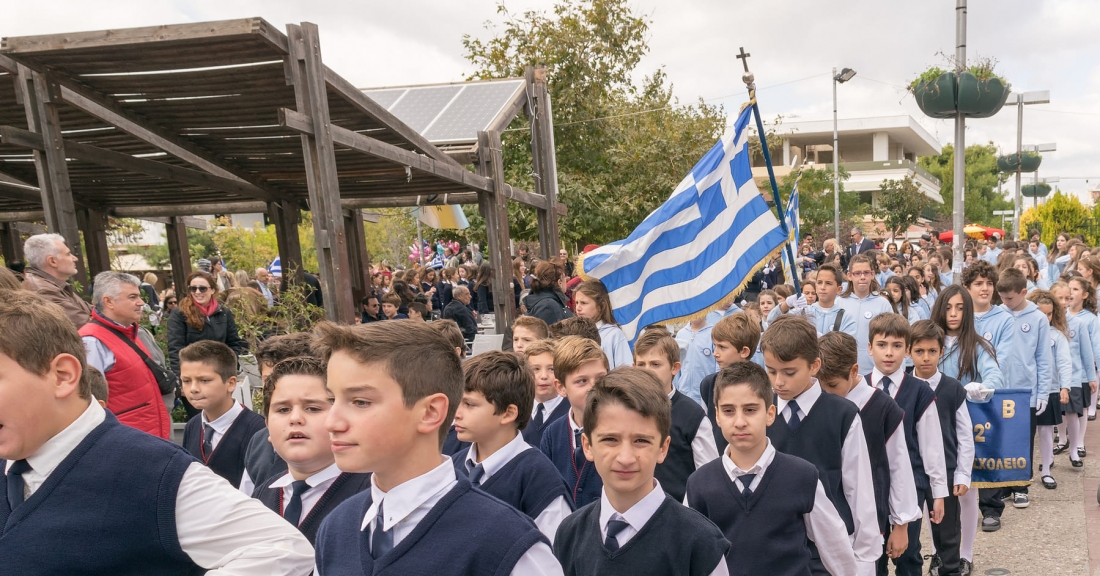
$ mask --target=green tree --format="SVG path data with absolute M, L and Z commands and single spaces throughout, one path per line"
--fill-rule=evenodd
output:
M 1021 216 L 1021 225 L 1023 229 L 1037 228 L 1041 230 L 1041 240 L 1046 244 L 1051 244 L 1059 233 L 1066 232 L 1072 235 L 1083 234 L 1091 246 L 1100 242 L 1095 227 L 1088 227 L 1087 223 L 1092 222 L 1096 212 L 1086 207 L 1075 195 L 1069 194 L 1056 190 L 1046 201 L 1037 207 L 1029 207 Z
M 888 232 L 894 237 L 904 236 L 909 227 L 917 222 L 922 212 L 931 204 L 931 200 L 920 190 L 919 186 L 910 175 L 901 180 L 884 180 L 880 186 L 880 193 L 877 207 L 871 211 L 875 218 L 882 219 Z
M 994 210 L 1012 209 L 1013 202 L 997 192 L 998 184 L 1004 182 L 1005 176 L 1000 173 L 996 163 L 998 152 L 994 144 L 990 142 L 986 144 L 976 144 L 967 146 L 965 160 L 966 174 L 964 208 L 966 221 L 992 226 L 1000 226 L 1000 218 L 993 215 Z M 940 192 L 944 202 L 939 208 L 941 215 L 947 217 L 952 213 L 953 207 L 954 151 L 952 145 L 947 144 L 940 155 L 920 158 L 918 164 L 942 181 Z
M 829 167 L 824 169 L 810 168 L 803 169 L 799 183 L 799 203 L 800 229 L 803 234 L 812 233 L 820 246 L 820 239 L 834 237 L 834 225 L 835 214 L 834 203 L 833 170 Z M 843 183 L 849 178 L 849 173 L 840 165 L 839 180 L 841 224 L 842 230 L 849 227 L 855 221 L 859 207 L 859 195 L 845 192 Z M 781 202 L 784 210 L 798 173 L 793 172 L 784 177 L 780 185 Z
M 377 224 L 368 222 L 364 224 L 367 249 L 373 261 L 386 261 L 392 264 L 404 264 L 408 262 L 409 246 L 416 240 L 416 224 L 409 208 L 382 208 L 374 210 L 382 216 Z
M 669 196 L 697 160 L 714 144 L 724 128 L 725 116 L 721 109 L 703 104 L 681 105 L 672 95 L 672 84 L 661 69 L 634 85 L 635 69 L 648 50 L 646 39 L 649 21 L 635 13 L 627 0 L 558 0 L 551 14 L 540 10 L 516 14 L 499 5 L 500 30 L 489 22 L 486 27 L 492 36 L 484 40 L 465 35 L 466 58 L 474 65 L 473 79 L 523 77 L 525 65 L 543 64 L 548 68 L 548 87 L 553 105 L 560 200 L 569 206 L 569 214 L 561 220 L 561 237 L 566 243 L 602 243 L 622 238 Z M 520 117 L 503 136 L 506 180 L 529 190 L 533 188 L 528 119 Z M 533 240 L 538 236 L 534 210 L 513 204 L 509 209 L 510 232 L 518 239 Z M 471 240 L 484 240 L 484 221 L 473 206 L 465 209 L 472 226 L 468 235 Z

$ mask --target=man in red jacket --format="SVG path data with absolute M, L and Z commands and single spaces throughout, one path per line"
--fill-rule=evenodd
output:
M 79 329 L 87 354 L 87 363 L 104 374 L 108 383 L 109 396 L 107 408 L 121 423 L 166 439 L 170 438 L 171 422 L 156 379 L 142 356 L 149 357 L 149 350 L 138 336 L 139 326 L 144 303 L 141 296 L 140 281 L 131 274 L 107 271 L 95 276 L 93 296 L 94 307 L 91 320 Z

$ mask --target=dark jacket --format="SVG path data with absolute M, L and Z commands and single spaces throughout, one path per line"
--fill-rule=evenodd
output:
M 241 338 L 232 312 L 219 303 L 216 312 L 206 319 L 202 330 L 198 331 L 188 325 L 181 309 L 177 308 L 171 314 L 168 321 L 168 335 L 169 367 L 174 373 L 179 374 L 179 351 L 192 343 L 204 340 L 215 340 L 226 344 L 238 355 L 246 353 L 249 348 L 248 342 Z
M 477 324 L 472 313 L 465 304 L 456 299 L 451 301 L 443 311 L 442 318 L 454 320 L 462 332 L 465 340 L 472 341 L 477 334 Z
M 566 305 L 566 298 L 560 291 L 551 289 L 531 293 L 523 300 L 527 310 L 527 315 L 542 319 L 548 326 L 564 319 L 575 316 Z

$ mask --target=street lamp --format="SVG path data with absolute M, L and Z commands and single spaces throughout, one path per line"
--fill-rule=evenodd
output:
M 1014 204 L 1014 233 L 1016 240 L 1020 240 L 1020 220 L 1022 200 L 1021 189 L 1021 173 L 1023 148 L 1022 143 L 1022 134 L 1023 112 L 1025 104 L 1042 104 L 1049 103 L 1050 99 L 1049 91 L 1032 91 L 1030 92 L 1016 93 L 1015 98 L 1018 109 L 1017 154 L 1016 189 Z
M 834 172 L 833 176 L 834 188 L 834 203 L 835 235 L 836 241 L 840 242 L 840 213 L 839 190 L 838 162 L 839 160 L 837 114 L 837 84 L 846 82 L 850 80 L 856 75 L 856 71 L 849 68 L 843 68 L 839 74 L 834 66 L 832 70 L 833 86 L 834 139 L 833 140 L 833 156 Z

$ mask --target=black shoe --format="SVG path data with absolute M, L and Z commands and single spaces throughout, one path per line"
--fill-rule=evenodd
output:
M 930 556 L 929 567 L 929 576 L 940 576 L 942 568 L 942 562 L 938 554 L 934 554 Z
M 987 532 L 991 532 L 998 531 L 1001 527 L 1001 522 L 1000 518 L 996 517 L 988 516 L 983 519 L 981 526 L 982 531 Z
M 1082 458 L 1086 457 L 1086 449 L 1083 447 L 1077 449 L 1077 453 L 1080 458 Z
M 1056 444 L 1053 449 L 1053 454 L 1056 455 L 1063 453 L 1068 447 L 1068 443 L 1066 444 Z
M 1083 461 L 1079 460 L 1075 460 L 1071 459 L 1071 465 L 1075 468 L 1080 468 L 1084 466 Z
M 1041 480 L 1044 487 L 1048 489 L 1052 489 L 1052 490 L 1057 488 L 1057 482 L 1053 477 L 1048 474 L 1041 477 Z
M 1088 421 L 1092 421 L 1096 420 L 1096 414 L 1091 414 L 1093 415 L 1089 415 L 1087 418 Z
M 960 559 L 960 569 L 959 576 L 971 576 L 973 565 L 972 567 L 972 562 L 965 559 Z

